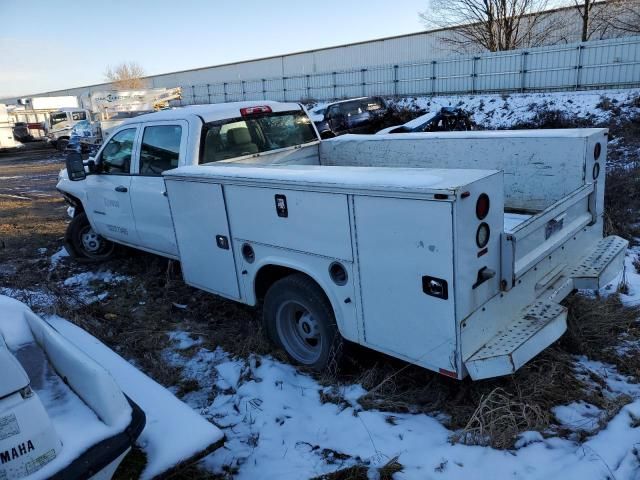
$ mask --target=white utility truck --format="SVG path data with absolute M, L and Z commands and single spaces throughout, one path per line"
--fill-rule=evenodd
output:
M 108 135 L 111 130 L 126 120 L 141 114 L 152 112 L 169 107 L 169 101 L 181 99 L 181 88 L 158 88 L 154 89 L 145 89 L 114 91 L 104 91 L 92 92 L 80 98 L 80 105 L 73 108 L 62 108 L 50 114 L 47 136 L 51 144 L 63 152 L 73 133 L 73 127 L 81 122 L 90 129 L 90 135 L 83 136 L 80 140 L 89 144 L 101 143 Z
M 558 303 L 575 289 L 597 289 L 610 282 L 622 268 L 627 242 L 616 236 L 602 238 L 607 131 L 603 129 L 441 133 L 367 136 L 349 135 L 322 142 L 302 106 L 290 103 L 245 102 L 174 109 L 138 117 L 120 125 L 86 168 L 79 156 L 70 157 L 57 186 L 74 208 L 66 239 L 71 254 L 81 260 L 108 259 L 117 243 L 180 260 L 187 284 L 248 305 L 262 304 L 266 332 L 298 363 L 321 370 L 339 353 L 343 338 L 458 379 L 480 379 L 512 373 L 560 337 L 566 329 L 567 309 Z
M 71 114 L 67 122 L 67 115 L 58 115 L 53 123 L 50 115 L 64 111 L 82 111 L 79 105 L 77 96 L 53 96 L 49 97 L 31 97 L 18 99 L 18 105 L 13 106 L 11 114 L 14 118 L 15 122 L 23 122 L 27 124 L 31 135 L 36 138 L 44 137 L 54 144 L 58 137 L 68 136 L 70 128 L 74 125 L 69 123 L 71 120 Z

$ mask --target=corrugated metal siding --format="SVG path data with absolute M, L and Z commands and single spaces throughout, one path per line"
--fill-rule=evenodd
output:
M 152 87 L 183 87 L 183 104 L 268 99 L 286 101 L 309 99 L 323 100 L 368 95 L 423 95 L 457 93 L 556 90 L 636 86 L 640 85 L 640 36 L 510 51 L 446 57 L 442 39 L 445 32 L 426 33 L 239 63 L 149 77 Z M 92 91 L 109 89 L 107 84 L 51 92 L 41 95 L 81 95 Z M 14 103 L 16 99 L 10 99 L 5 103 Z

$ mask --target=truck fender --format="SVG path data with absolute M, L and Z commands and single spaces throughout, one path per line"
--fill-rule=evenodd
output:
M 256 281 L 263 269 L 270 267 L 283 267 L 291 271 L 290 274 L 299 273 L 305 274 L 318 284 L 328 298 L 334 312 L 339 333 L 347 340 L 354 342 L 358 342 L 358 331 L 355 319 L 357 318 L 355 314 L 355 302 L 351 301 L 350 303 L 346 304 L 339 299 L 337 295 L 336 288 L 342 288 L 331 284 L 329 278 L 324 278 L 319 275 L 317 271 L 311 268 L 303 262 L 297 261 L 294 259 L 287 259 L 269 256 L 256 261 L 253 277 L 250 280 L 251 289 L 247 294 L 254 298 L 247 298 L 247 304 L 256 305 L 258 295 Z M 350 316 L 345 309 L 354 311 Z M 282 278 L 286 274 L 276 279 Z M 347 317 L 351 317 L 352 321 Z

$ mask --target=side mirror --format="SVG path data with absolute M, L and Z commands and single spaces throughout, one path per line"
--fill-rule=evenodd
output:
M 66 166 L 68 178 L 72 181 L 77 181 L 86 179 L 86 173 L 83 160 L 81 154 L 77 152 L 71 152 L 67 155 L 66 162 Z
M 330 130 L 325 130 L 320 133 L 320 138 L 323 140 L 334 138 L 336 136 L 334 132 Z

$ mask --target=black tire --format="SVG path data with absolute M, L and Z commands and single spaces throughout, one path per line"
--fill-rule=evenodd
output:
M 95 263 L 105 261 L 114 256 L 116 244 L 95 233 L 92 228 L 88 220 L 85 212 L 81 212 L 74 217 L 67 228 L 65 236 L 65 245 L 68 252 L 75 260 L 85 263 Z
M 69 139 L 67 138 L 60 138 L 56 143 L 56 147 L 59 152 L 64 152 L 66 148 L 69 143 Z
M 276 345 L 284 350 L 293 362 L 316 371 L 323 371 L 327 369 L 338 369 L 342 355 L 343 340 L 337 328 L 334 312 L 329 301 L 324 292 L 312 279 L 303 274 L 293 274 L 276 281 L 266 293 L 263 306 L 263 325 L 269 337 Z M 312 341 L 317 337 L 317 342 Z

